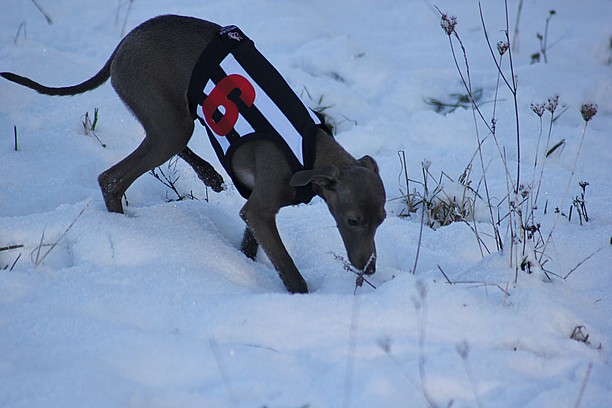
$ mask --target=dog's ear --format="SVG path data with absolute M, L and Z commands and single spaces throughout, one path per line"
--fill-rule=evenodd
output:
M 367 155 L 359 159 L 358 162 L 361 166 L 368 168 L 377 174 L 379 173 L 379 168 L 376 162 L 371 156 Z
M 333 189 L 339 175 L 339 169 L 335 166 L 332 165 L 316 169 L 300 171 L 295 173 L 290 180 L 290 185 L 294 187 L 305 186 L 311 183 L 313 183 L 325 189 Z

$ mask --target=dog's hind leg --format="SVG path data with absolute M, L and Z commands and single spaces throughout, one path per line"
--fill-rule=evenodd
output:
M 193 168 L 200 180 L 204 182 L 204 184 L 216 192 L 220 192 L 224 190 L 224 182 L 223 178 L 214 168 L 210 163 L 200 157 L 186 146 L 178 155 Z
M 150 170 L 161 165 L 180 152 L 185 148 L 192 134 L 194 126 L 193 118 L 186 112 L 165 110 L 163 115 L 158 115 L 154 123 L 147 122 L 143 123 L 146 133 L 145 139 L 132 153 L 109 169 L 100 174 L 98 180 L 108 212 L 124 213 L 121 201 L 124 194 L 130 185 L 139 177 Z
M 257 241 L 254 236 L 252 231 L 248 225 L 245 229 L 243 237 L 241 244 L 241 250 L 249 259 L 255 260 L 259 246 Z

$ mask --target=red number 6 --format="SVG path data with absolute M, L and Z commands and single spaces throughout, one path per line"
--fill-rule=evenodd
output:
M 203 102 L 202 107 L 202 111 L 207 123 L 213 131 L 215 133 L 222 136 L 226 136 L 233 128 L 238 120 L 239 112 L 238 108 L 235 103 L 228 98 L 229 94 L 236 88 L 240 91 L 239 99 L 248 107 L 253 105 L 255 98 L 255 90 L 252 84 L 243 76 L 236 74 L 232 74 L 223 78 L 213 89 Z M 224 109 L 223 116 L 217 121 L 213 120 L 213 115 L 221 105 Z

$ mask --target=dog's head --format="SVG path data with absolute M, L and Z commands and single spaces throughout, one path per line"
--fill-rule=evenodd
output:
M 302 186 L 312 183 L 313 191 L 325 200 L 331 213 L 335 220 L 345 246 L 350 261 L 353 266 L 367 274 L 375 273 L 376 261 L 376 250 L 374 238 L 377 229 L 386 217 L 384 206 L 386 198 L 384 187 L 378 171 L 378 167 L 374 159 L 369 156 L 364 156 L 351 166 L 339 168 L 334 165 L 298 172 L 291 178 L 291 186 Z

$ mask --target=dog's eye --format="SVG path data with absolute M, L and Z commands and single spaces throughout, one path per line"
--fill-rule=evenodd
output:
M 347 218 L 347 224 L 354 227 L 359 226 L 359 222 L 356 219 L 352 218 Z

